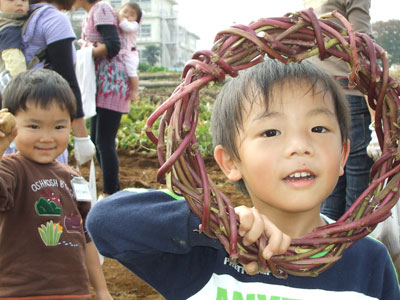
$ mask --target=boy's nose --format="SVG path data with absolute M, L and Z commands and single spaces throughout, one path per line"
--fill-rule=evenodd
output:
M 307 138 L 303 136 L 292 136 L 289 140 L 287 146 L 288 144 L 286 151 L 286 156 L 291 157 L 296 155 L 303 156 L 312 156 L 314 153 L 313 147 Z

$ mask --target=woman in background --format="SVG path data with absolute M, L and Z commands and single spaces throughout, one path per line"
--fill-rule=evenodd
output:
M 90 123 L 90 129 L 91 137 L 97 149 L 97 159 L 102 170 L 103 182 L 103 193 L 100 197 L 106 197 L 120 190 L 119 177 L 119 163 L 115 145 L 115 139 L 119 127 L 122 114 L 129 112 L 130 104 L 129 98 L 130 94 L 130 89 L 129 80 L 120 50 L 122 45 L 118 25 L 118 20 L 114 10 L 108 3 L 98 0 L 75 0 L 74 5 L 75 8 L 83 8 L 87 13 L 86 19 L 82 25 L 82 32 L 83 46 L 93 45 L 93 57 L 95 61 L 95 69 L 97 85 L 96 89 L 96 116 L 92 117 Z

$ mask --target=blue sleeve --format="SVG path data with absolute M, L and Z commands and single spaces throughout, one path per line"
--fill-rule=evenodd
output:
M 114 258 L 164 295 L 172 292 L 178 289 L 183 290 L 195 278 L 200 288 L 209 278 L 213 269 L 210 265 L 215 263 L 217 249 L 221 249 L 220 242 L 197 232 L 200 221 L 190 210 L 185 200 L 177 200 L 162 191 L 147 190 L 143 193 L 127 191 L 120 191 L 102 200 L 94 205 L 88 215 L 86 226 L 99 252 L 105 256 Z
M 9 26 L 0 32 L 0 51 L 2 51 L 6 49 L 10 49 L 14 48 L 18 49 L 22 49 L 22 44 L 21 27 Z

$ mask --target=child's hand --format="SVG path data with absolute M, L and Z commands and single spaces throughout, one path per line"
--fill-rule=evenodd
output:
M 129 98 L 131 103 L 136 103 L 138 100 L 139 92 L 137 91 L 133 91 L 133 89 L 130 93 L 130 94 Z
M 239 234 L 243 239 L 243 244 L 246 246 L 251 244 L 258 240 L 263 233 L 268 239 L 268 244 L 263 251 L 263 256 L 267 261 L 274 255 L 284 254 L 289 247 L 291 242 L 291 238 L 274 225 L 267 217 L 259 213 L 257 209 L 244 206 L 235 207 L 235 211 L 239 218 L 240 223 L 239 228 Z M 246 272 L 251 275 L 257 274 L 259 269 L 257 262 L 252 262 L 243 266 Z
M 8 147 L 17 135 L 17 131 L 15 117 L 10 113 L 9 113 L 7 109 L 3 109 L 1 110 L 0 111 L 0 151 L 4 152 Z
M 119 24 L 121 22 L 123 18 L 117 9 L 114 9 L 115 14 L 117 17 Z

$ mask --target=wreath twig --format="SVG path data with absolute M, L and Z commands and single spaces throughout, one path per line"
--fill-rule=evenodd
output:
M 150 140 L 157 145 L 158 158 L 161 165 L 157 175 L 158 181 L 165 181 L 174 192 L 184 196 L 191 209 L 202 221 L 200 231 L 211 237 L 218 238 L 232 258 L 245 264 L 256 260 L 264 272 L 269 271 L 279 278 L 284 278 L 289 274 L 301 276 L 316 276 L 333 265 L 341 256 L 343 251 L 359 239 L 369 234 L 379 223 L 391 215 L 390 211 L 399 198 L 400 164 L 400 150 L 398 146 L 400 129 L 399 96 L 400 89 L 396 81 L 389 76 L 387 54 L 383 48 L 372 41 L 368 35 L 354 32 L 350 23 L 341 15 L 335 11 L 318 19 L 311 8 L 295 13 L 289 13 L 282 17 L 261 19 L 248 25 L 235 25 L 217 34 L 212 49 L 195 52 L 184 68 L 181 83 L 164 103 L 156 109 L 148 119 L 146 132 Z M 284 63 L 299 62 L 310 57 L 318 55 L 321 60 L 333 56 L 341 59 L 348 63 L 350 68 L 349 79 L 350 84 L 368 96 L 368 102 L 375 111 L 375 128 L 383 155 L 372 166 L 370 185 L 343 216 L 335 223 L 320 227 L 298 239 L 294 239 L 285 255 L 275 256 L 268 261 L 262 258 L 262 252 L 268 241 L 262 236 L 254 245 L 244 246 L 241 237 L 237 234 L 238 219 L 230 200 L 218 190 L 207 174 L 195 133 L 199 115 L 199 90 L 210 82 L 224 82 L 226 74 L 233 77 L 238 76 L 238 71 L 251 67 L 263 61 L 264 55 Z M 152 126 L 161 117 L 157 136 L 153 133 Z M 342 27 L 328 20 L 329 17 L 336 17 L 343 23 Z

